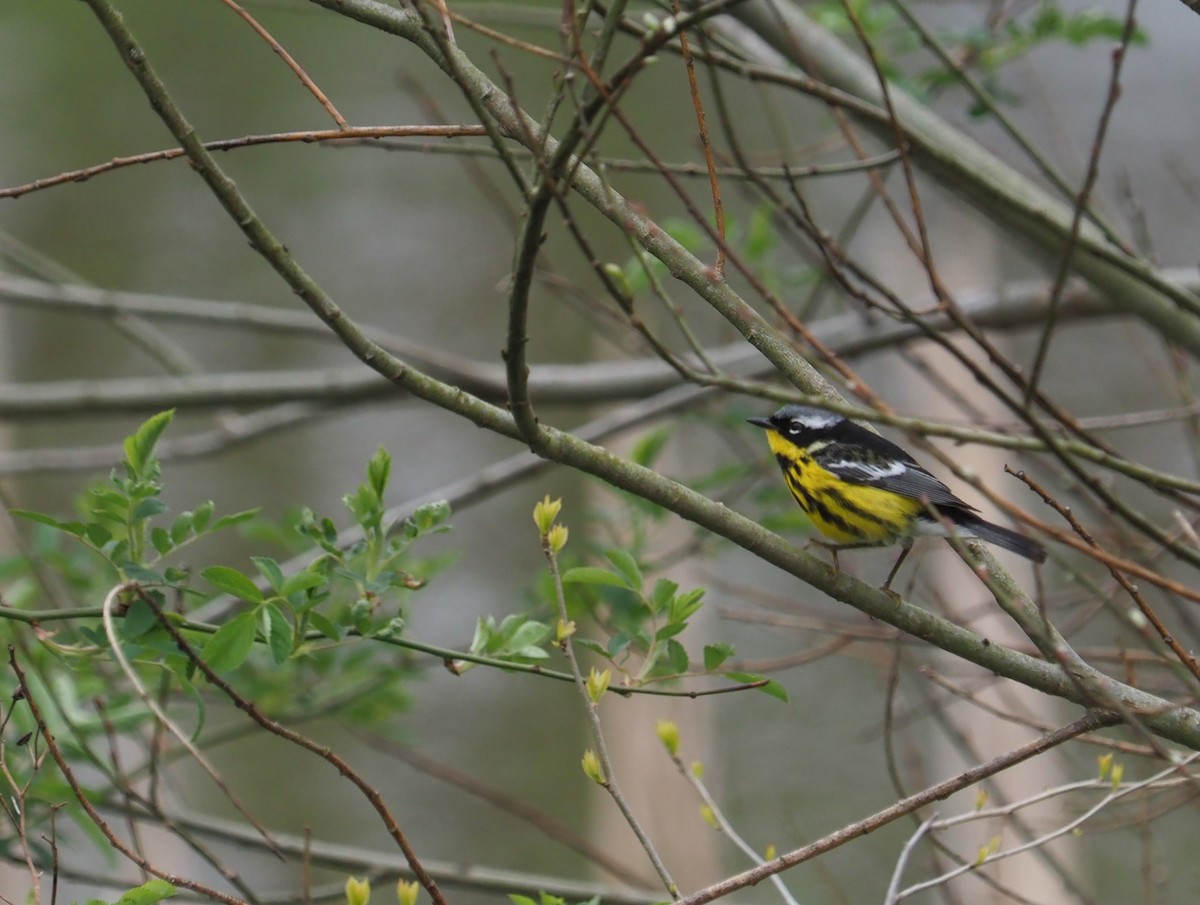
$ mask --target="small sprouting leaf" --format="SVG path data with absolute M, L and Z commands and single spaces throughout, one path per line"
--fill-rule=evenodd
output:
M 644 582 L 642 574 L 634 556 L 624 549 L 616 548 L 605 552 L 606 556 L 613 565 L 625 578 L 629 588 L 636 591 L 640 591 Z
M 726 643 L 716 643 L 705 646 L 703 654 L 704 660 L 704 667 L 706 671 L 712 671 L 718 669 L 728 658 L 734 654 L 734 647 Z
M 668 617 L 673 622 L 683 622 L 702 607 L 702 599 L 705 593 L 705 588 L 696 588 L 679 595 L 671 600 Z
M 439 500 L 422 505 L 415 510 L 409 520 L 414 526 L 419 534 L 423 534 L 435 531 L 446 531 L 449 527 L 442 524 L 450 517 L 452 511 L 449 502 L 443 500 Z
M 281 589 L 284 582 L 282 571 L 273 558 L 262 556 L 251 556 L 251 560 L 255 565 L 260 574 L 266 579 L 274 591 L 281 594 Z
M 550 627 L 540 622 L 533 620 L 527 620 L 517 629 L 509 640 L 508 645 L 511 652 L 523 656 L 528 656 L 526 650 L 537 649 L 538 654 L 545 654 L 538 647 L 551 633 Z
M 148 419 L 130 436 L 124 442 L 124 449 L 126 460 L 133 475 L 141 477 L 152 457 L 153 451 L 162 434 L 172 421 L 174 414 L 174 408 L 157 414 Z
M 389 479 L 391 467 L 391 457 L 387 450 L 381 446 L 368 462 L 367 469 L 368 480 L 377 500 L 382 500 L 384 496 Z
M 293 651 L 293 631 L 291 623 L 278 605 L 273 603 L 267 605 L 263 610 L 266 627 L 265 632 L 270 650 L 275 663 L 280 664 L 286 661 Z
M 221 673 L 235 669 L 245 661 L 253 647 L 257 632 L 255 611 L 248 611 L 238 615 L 219 628 L 203 647 L 201 657 L 214 672 Z
M 170 897 L 177 892 L 177 888 L 167 881 L 157 878 L 153 878 L 145 883 L 128 891 L 117 900 L 116 905 L 153 905 Z
M 566 585 L 571 583 L 604 585 L 629 589 L 630 587 L 626 580 L 621 576 L 602 568 L 594 567 L 577 567 L 566 570 L 561 578 Z
M 226 566 L 211 566 L 203 570 L 201 574 L 207 581 L 219 590 L 235 597 L 255 603 L 261 602 L 264 598 L 262 592 L 257 588 L 252 580 L 237 570 Z

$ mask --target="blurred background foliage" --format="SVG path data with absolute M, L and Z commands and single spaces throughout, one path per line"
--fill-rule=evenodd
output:
M 313 395 L 310 414 L 210 455 L 163 459 L 161 525 L 212 500 L 217 516 L 255 509 L 257 519 L 220 531 L 193 531 L 174 562 L 188 607 L 239 582 L 214 566 L 263 582 L 292 557 L 320 558 L 337 601 L 326 635 L 395 633 L 431 646 L 433 654 L 379 644 L 300 650 L 303 603 L 279 616 L 254 609 L 266 643 L 226 663 L 249 698 L 342 754 L 386 794 L 423 857 L 562 878 L 613 880 L 572 848 L 398 753 L 398 747 L 469 775 L 595 840 L 645 884 L 654 878 L 646 864 L 592 824 L 611 805 L 578 769 L 588 734 L 571 684 L 457 663 L 436 650 L 511 655 L 534 643 L 556 667 L 554 595 L 529 511 L 545 494 L 566 499 L 571 538 L 562 564 L 621 570 L 622 552 L 646 573 L 644 589 L 581 582 L 570 591 L 571 616 L 605 644 L 635 643 L 659 579 L 706 590 L 704 607 L 680 641 L 697 665 L 706 646 L 729 644 L 740 655 L 720 668 L 769 673 L 787 703 L 755 691 L 697 699 L 673 710 L 733 824 L 758 847 L 791 848 L 890 802 L 897 762 L 913 788 L 951 772 L 924 760 L 931 685 L 906 668 L 898 700 L 886 701 L 891 653 L 875 642 L 801 664 L 785 660 L 824 637 L 813 625 L 844 617 L 845 607 L 645 501 L 558 468 L 478 496 L 453 512 L 415 508 L 521 450 L 518 444 L 386 387 L 362 401 Z M 217 159 L 296 258 L 354 318 L 428 349 L 499 367 L 521 198 L 481 138 L 271 144 L 221 153 Z M 1032 170 L 996 120 L 926 47 L 906 16 L 927 27 L 1079 188 L 1127 9 L 1120 4 L 849 1 L 804 5 L 815 20 L 857 49 L 856 19 L 894 82 L 1021 170 Z M 183 160 L 124 168 L 0 201 L 3 275 L 128 292 L 305 310 L 247 242 Z M 0 189 L 174 144 L 84 3 L 64 0 L 17 0 L 0 7 Z M 1093 199 L 1150 262 L 1194 268 L 1199 174 L 1194 161 L 1195 123 L 1181 87 L 1194 82 L 1196 18 L 1182 3 L 1141 5 Z M 168 352 L 113 319 L 24 301 L 0 284 L 4 394 L 25 385 L 129 378 L 152 390 L 164 359 L 253 388 L 255 372 L 354 368 L 356 359 L 329 335 L 185 321 L 161 323 L 175 347 Z M 179 105 L 205 140 L 333 127 L 327 115 L 247 24 L 217 0 L 123 0 L 118 6 Z M 412 45 L 300 0 L 260 0 L 246 5 L 355 126 L 476 121 L 461 93 Z M 389 839 L 348 786 L 303 752 L 249 731 L 240 715 L 195 691 L 174 701 L 216 767 L 246 807 L 273 829 L 373 851 L 390 851 Z M 744 418 L 770 409 L 769 400 L 722 395 L 628 433 L 616 448 L 802 541 L 808 531 Z M 1102 319 L 1063 326 L 1042 385 L 1076 415 L 1105 416 L 1163 406 L 1165 384 L 1188 403 L 1192 364 L 1175 365 L 1154 331 L 1128 320 Z M 13 452 L 112 446 L 109 465 L 74 468 L 2 460 L 6 503 L 65 522 L 80 518 L 123 455 L 117 443 L 175 400 L 105 412 L 81 403 L 57 413 L 7 409 L 4 446 Z M 531 298 L 529 359 L 536 365 L 620 360 L 648 355 L 553 212 Z M 24 655 L 43 658 L 34 684 L 96 747 L 68 755 L 104 759 L 107 736 L 133 767 L 138 746 L 117 736 L 162 744 L 139 700 L 108 661 L 53 648 L 105 643 L 97 622 L 82 620 L 53 640 L 8 621 Z M 728 241 L 769 289 L 814 321 L 856 310 L 778 209 L 742 180 L 724 182 Z M 723 77 L 729 131 L 756 165 L 800 167 L 852 159 L 823 105 L 776 84 Z M 522 51 L 521 41 L 559 52 L 561 3 L 449 3 L 451 10 L 508 36 L 508 44 L 458 25 L 458 46 L 536 118 L 551 100 L 558 61 Z M 1099 901 L 1191 902 L 1200 886 L 1183 811 L 1162 817 L 1140 856 L 1152 866 L 1132 875 L 1131 831 L 1100 833 L 1066 870 Z M 119 574 L 48 524 L 25 521 L 5 532 L 4 605 L 21 608 L 96 607 Z M 1054 272 L 1023 245 L 922 176 L 923 211 L 941 270 L 957 290 L 986 290 Z M 859 172 L 803 182 L 813 214 L 905 297 L 928 300 L 928 280 Z M 610 263 L 649 324 L 678 347 L 677 312 L 706 347 L 735 341 L 738 334 L 594 211 L 576 206 L 598 262 Z M 633 83 L 619 105 L 661 160 L 693 165 L 680 179 L 706 217 L 711 209 L 683 65 L 665 51 Z M 787 876 L 800 902 L 877 900 L 912 827 L 895 825 Z M 609 123 L 595 147 L 620 191 L 699 258 L 713 259 L 714 244 L 627 134 Z M 396 567 L 372 586 L 362 562 L 334 562 L 323 522 L 367 529 L 389 507 L 420 522 Z M 115 898 L 138 874 L 116 870 L 86 820 L 58 822 L 77 879 L 64 879 L 62 899 Z M 1194 475 L 1194 426 L 1167 421 L 1112 436 L 1129 459 Z M 896 409 L 935 419 L 921 404 L 938 383 L 891 350 L 853 363 Z M 241 819 L 198 768 L 171 745 L 172 806 L 202 818 Z M 280 865 L 227 838 L 216 845 L 259 892 L 297 889 L 299 858 Z M 708 840 L 674 862 L 688 890 L 745 866 L 735 851 Z M 179 408 L 164 440 L 234 424 L 245 409 L 233 402 Z M 698 809 L 643 800 L 661 829 L 690 841 L 710 833 Z M 539 406 L 544 421 L 570 429 L 612 408 L 604 399 Z M 611 694 L 604 704 L 616 732 L 652 736 L 657 710 L 623 720 Z M 1083 623 L 1076 640 L 1111 646 L 1129 627 Z M 3 895 L 19 902 L 29 879 L 19 868 L 0 867 Z M 70 796 L 49 768 L 38 776 L 43 807 Z M 181 847 L 165 846 L 162 859 L 220 882 Z M 670 12 L 653 3 L 630 3 L 627 18 L 644 27 Z M 1007 336 L 1013 360 L 1029 361 L 1037 331 Z M 339 898 L 344 868 L 325 866 L 314 883 Z M 690 793 L 664 757 L 650 782 Z M 122 628 L 127 643 L 158 630 L 145 612 Z M 889 556 L 866 553 L 853 568 L 871 581 Z M 1071 754 L 1068 775 L 1092 776 L 1093 751 Z M 1134 488 L 1131 497 L 1165 520 L 1171 507 Z M 366 469 L 385 449 L 388 479 L 374 486 Z M 748 617 L 782 609 L 799 621 L 771 626 Z M 465 889 L 453 902 L 496 901 L 497 890 Z M 660 672 L 684 671 L 664 637 Z M 623 33 L 611 58 L 623 61 L 639 44 Z M 738 901 L 774 900 L 767 886 L 738 893 Z M 716 105 L 711 72 L 700 67 L 706 104 Z M 731 269 L 730 284 L 749 298 L 755 289 Z M 1049 703 L 1040 717 L 1052 724 L 1067 711 Z M 897 198 L 904 188 L 894 167 L 885 178 Z M 152 636 L 168 664 L 171 639 Z M 20 857 L 6 829 L 5 855 Z M 181 656 L 175 673 L 195 679 Z

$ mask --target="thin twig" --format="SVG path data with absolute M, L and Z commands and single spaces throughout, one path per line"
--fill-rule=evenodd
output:
M 118 838 L 90 801 L 88 795 L 79 784 L 69 764 L 47 726 L 40 707 L 32 694 L 23 671 L 17 659 L 15 645 L 9 644 L 8 649 L 10 666 L 17 678 L 23 695 L 50 753 L 79 804 L 114 849 L 140 868 L 176 886 L 191 890 L 228 905 L 248 905 L 244 901 L 187 878 L 169 873 L 152 864 Z
M 1089 713 L 1053 732 L 943 782 L 927 788 L 863 819 L 849 824 L 818 840 L 780 856 L 768 863 L 732 876 L 679 900 L 675 905 L 703 905 L 737 890 L 756 884 L 770 876 L 807 861 L 880 828 L 922 807 L 943 799 L 984 779 L 1049 750 L 1079 735 L 1117 722 L 1116 716 L 1100 713 Z
M 435 905 L 447 905 L 438 885 L 424 868 L 379 792 L 372 786 L 342 758 L 331 750 L 265 716 L 254 703 L 243 697 L 207 664 L 163 611 L 151 595 L 136 589 L 140 599 L 152 609 L 161 625 L 180 650 L 211 684 L 227 696 L 234 705 L 265 730 L 323 759 L 357 787 L 379 816 L 386 830 L 403 854 L 414 875 L 429 894 Z
M 556 554 L 547 536 L 542 537 L 543 550 L 549 564 L 557 603 L 560 623 L 564 630 L 560 646 L 569 663 L 574 682 L 583 700 L 590 731 L 600 763 L 601 775 L 598 781 L 611 797 L 648 857 L 672 899 L 679 899 L 679 891 L 656 848 L 637 819 L 619 787 L 614 766 L 609 754 L 599 716 L 597 702 L 591 697 L 574 649 L 564 591 Z
M 305 87 L 316 99 L 334 120 L 340 129 L 345 130 L 349 128 L 349 124 L 324 93 L 283 46 L 279 44 L 261 24 L 234 0 L 221 0 L 224 4 L 232 10 L 250 26 L 286 64 L 300 80 Z

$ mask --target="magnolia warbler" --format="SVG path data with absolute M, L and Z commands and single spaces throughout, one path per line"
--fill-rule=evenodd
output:
M 915 535 L 954 536 L 984 540 L 1038 563 L 1046 559 L 1045 549 L 1036 541 L 980 518 L 976 509 L 955 495 L 945 484 L 921 466 L 901 447 L 837 413 L 806 406 L 786 405 L 768 418 L 749 418 L 749 422 L 767 430 L 768 443 L 781 468 L 791 494 L 819 531 L 842 548 L 902 544 L 903 549 L 883 586 L 886 590 L 908 553 Z

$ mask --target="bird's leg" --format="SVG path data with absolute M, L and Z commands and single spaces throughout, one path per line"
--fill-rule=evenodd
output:
M 876 544 L 864 543 L 840 544 L 832 543 L 813 538 L 807 542 L 807 546 L 815 546 L 823 548 L 830 552 L 833 569 L 840 571 L 838 556 L 839 551 L 867 548 L 877 546 Z
M 908 538 L 903 542 L 901 552 L 888 575 L 881 589 L 889 593 L 893 593 L 890 586 L 901 565 L 909 554 L 912 548 L 912 538 Z

